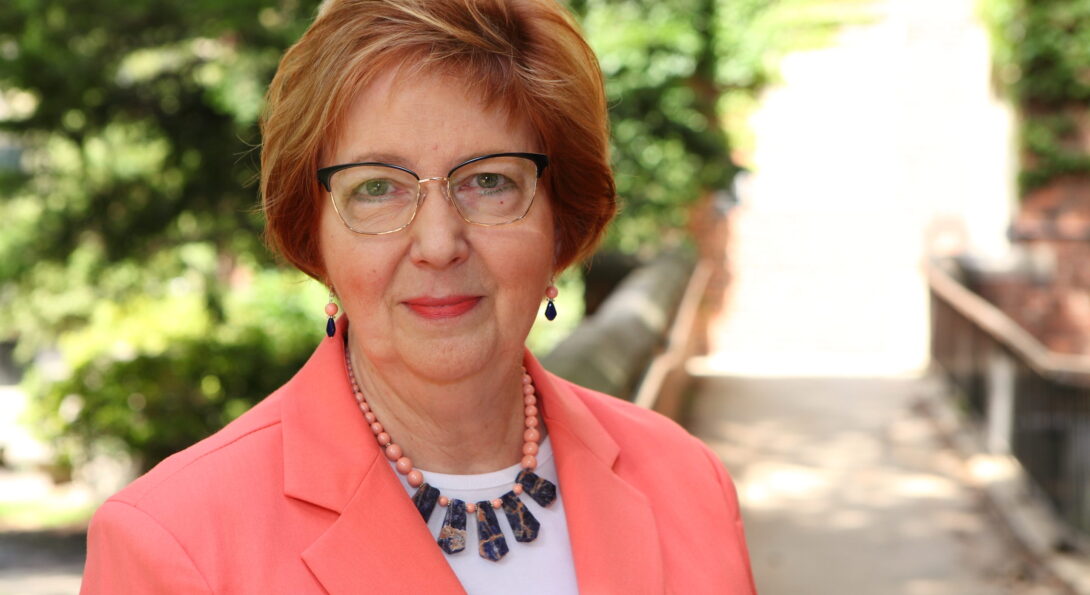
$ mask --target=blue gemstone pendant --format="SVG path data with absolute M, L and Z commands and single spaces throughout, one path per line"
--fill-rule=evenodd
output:
M 512 490 L 501 496 L 503 510 L 514 532 L 516 542 L 533 542 L 539 534 L 540 524 L 525 505 Z
M 454 498 L 449 503 L 444 521 L 437 540 L 440 547 L 448 554 L 453 554 L 464 550 L 466 545 L 466 511 L 465 502 Z
M 425 523 L 429 520 L 438 500 L 440 494 L 439 490 L 424 482 L 414 494 L 412 498 L 413 503 L 421 514 Z
M 516 483 L 521 484 L 527 494 L 531 496 L 540 506 L 547 507 L 556 497 L 556 486 L 551 482 L 538 476 L 529 469 L 523 469 L 516 478 Z
M 332 316 L 327 319 L 326 332 L 327 336 L 331 338 L 335 335 L 336 328 L 334 319 Z
M 498 561 L 508 553 L 509 549 L 491 504 L 488 500 L 476 503 L 477 511 L 477 522 L 479 546 L 479 556 L 491 561 Z
M 552 299 L 548 299 L 544 314 L 547 320 L 551 321 L 555 319 L 557 315 L 557 312 L 554 303 Z

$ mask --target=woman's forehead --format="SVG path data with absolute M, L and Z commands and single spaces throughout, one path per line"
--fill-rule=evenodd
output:
M 348 100 L 345 112 L 328 164 L 397 158 L 397 164 L 409 167 L 428 165 L 450 165 L 469 158 L 493 152 L 538 151 L 536 136 L 527 118 L 515 116 L 502 105 L 486 103 L 473 85 L 447 72 L 397 68 L 387 70 L 365 85 Z

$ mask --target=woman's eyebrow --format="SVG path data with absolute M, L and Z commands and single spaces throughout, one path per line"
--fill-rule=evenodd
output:
M 460 156 L 452 166 L 456 167 L 470 161 L 482 157 L 508 153 L 533 153 L 537 151 L 514 147 L 508 147 L 506 148 L 491 148 L 487 150 L 477 151 L 470 154 Z
M 371 152 L 369 153 L 362 153 L 353 155 L 351 159 L 344 163 L 355 163 L 378 162 L 408 167 L 409 160 L 399 155 L 391 153 L 377 153 Z
M 372 152 L 356 153 L 347 161 L 341 163 L 381 163 L 400 166 L 415 171 L 412 160 L 396 153 Z M 514 148 L 505 148 L 505 149 L 490 147 L 489 149 L 481 150 L 461 155 L 452 162 L 448 167 L 456 167 L 477 158 L 496 154 L 516 152 L 532 152 Z

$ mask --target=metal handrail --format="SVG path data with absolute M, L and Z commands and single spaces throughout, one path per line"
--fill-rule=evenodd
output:
M 926 272 L 930 289 L 932 361 L 942 369 L 952 388 L 951 397 L 978 421 L 985 433 L 987 450 L 994 454 L 1013 455 L 1039 492 L 1046 496 L 1066 525 L 1085 536 L 1090 536 L 1090 356 L 1055 354 L 996 307 L 968 289 L 934 263 L 928 263 Z
M 1058 353 L 1051 351 L 1036 338 L 994 305 L 962 285 L 935 263 L 927 263 L 926 274 L 931 290 L 957 311 L 1029 364 L 1033 369 L 1047 379 L 1069 385 L 1090 388 L 1090 356 Z

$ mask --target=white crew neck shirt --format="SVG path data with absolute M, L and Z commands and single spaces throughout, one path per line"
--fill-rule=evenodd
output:
M 531 543 L 515 542 L 513 531 L 502 509 L 494 511 L 510 551 L 500 561 L 493 562 L 479 556 L 476 515 L 467 514 L 465 550 L 452 555 L 441 551 L 469 595 L 520 594 L 562 595 L 578 593 L 574 566 L 563 503 L 558 484 L 557 499 L 546 508 L 541 507 L 526 493 L 519 497 L 540 524 L 538 537 Z M 437 473 L 421 469 L 426 482 L 439 490 L 442 496 L 474 503 L 498 498 L 511 489 L 521 468 L 518 463 L 506 469 L 482 474 L 456 475 Z M 545 437 L 538 449 L 536 474 L 557 484 L 557 472 L 549 437 Z M 428 523 L 431 535 L 438 536 L 447 510 L 437 505 Z M 397 475 L 410 497 L 416 491 L 401 474 Z

